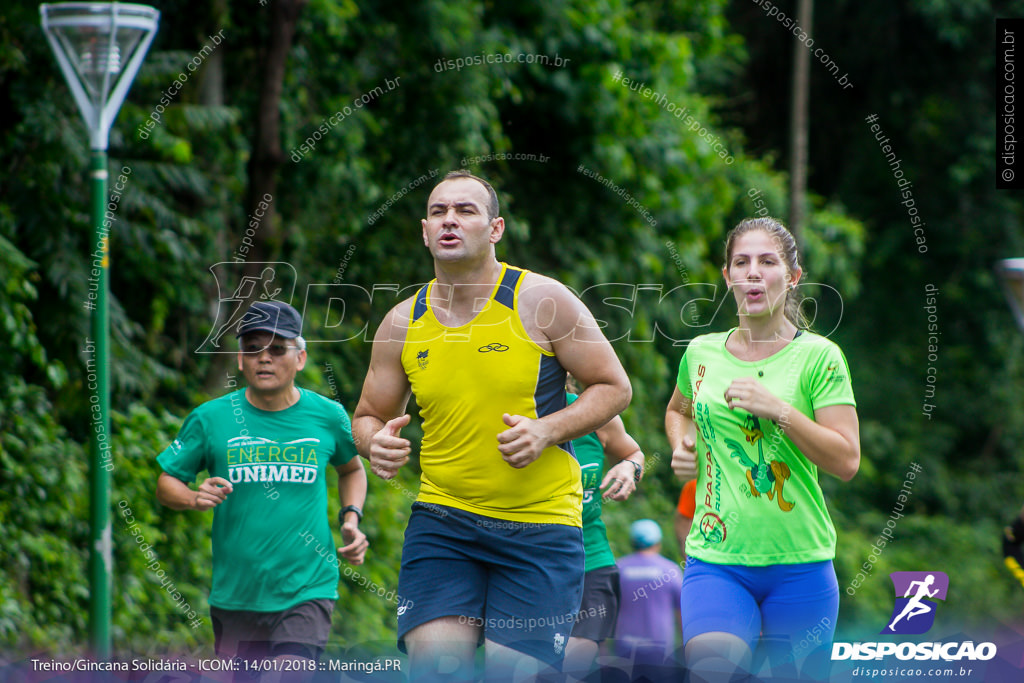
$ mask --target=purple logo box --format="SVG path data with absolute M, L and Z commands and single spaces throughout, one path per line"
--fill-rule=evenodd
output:
M 948 574 L 938 571 L 918 571 L 916 572 L 892 572 L 890 577 L 894 585 L 895 599 L 894 608 L 888 624 L 880 633 L 910 635 L 926 633 L 933 626 L 938 600 L 945 600 L 949 584 Z

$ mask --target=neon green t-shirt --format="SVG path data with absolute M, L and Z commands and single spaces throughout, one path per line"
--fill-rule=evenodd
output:
M 600 486 L 603 476 L 605 453 L 596 433 L 592 432 L 572 441 L 574 451 L 581 470 L 583 493 L 582 526 L 585 554 L 585 572 L 615 564 L 615 560 L 608 541 L 606 527 L 602 519 L 602 498 Z M 579 397 L 575 394 L 567 393 L 567 403 L 571 404 Z
M 306 600 L 338 598 L 339 562 L 329 524 L 325 473 L 328 465 L 338 467 L 356 456 L 349 419 L 341 405 L 313 392 L 300 389 L 300 401 L 283 411 L 263 411 L 249 404 L 242 389 L 200 405 L 186 419 L 175 441 L 156 458 L 166 473 L 186 483 L 194 481 L 199 471 L 231 481 L 234 490 L 215 509 L 212 529 L 213 575 L 209 604 L 223 609 L 280 612 Z
M 730 332 L 702 335 L 691 342 L 680 363 L 677 385 L 681 393 L 692 399 L 698 434 L 697 445 L 698 471 L 694 522 L 686 543 L 687 554 L 708 562 L 752 566 L 816 562 L 835 558 L 836 535 L 818 481 L 817 466 L 810 462 L 772 421 L 758 418 L 742 410 L 729 409 L 723 394 L 734 379 L 753 376 L 788 405 L 813 419 L 815 409 L 838 404 L 855 405 L 848 365 L 839 347 L 822 336 L 805 331 L 771 358 L 754 362 L 740 361 L 724 348 Z

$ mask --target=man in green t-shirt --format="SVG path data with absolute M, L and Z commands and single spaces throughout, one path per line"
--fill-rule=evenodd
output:
M 212 536 L 213 582 L 209 599 L 217 655 L 228 658 L 297 660 L 286 665 L 292 670 L 307 672 L 326 646 L 339 577 L 338 564 L 327 516 L 326 467 L 336 467 L 342 511 L 339 516 L 345 546 L 337 550 L 348 562 L 361 565 L 368 543 L 359 526 L 368 483 L 352 439 L 349 419 L 342 405 L 294 385 L 295 376 L 306 363 L 305 341 L 300 337 L 301 317 L 293 307 L 273 300 L 254 303 L 238 325 L 238 366 L 248 386 L 202 404 L 187 417 L 175 441 L 156 458 L 163 470 L 157 482 L 157 499 L 174 510 L 214 510 Z M 203 470 L 210 474 L 195 490 L 189 486 Z
M 563 667 L 569 681 L 581 680 L 587 677 L 599 651 L 600 643 L 613 636 L 618 615 L 620 599 L 619 575 L 601 515 L 603 500 L 625 501 L 638 486 L 643 472 L 645 457 L 637 442 L 626 432 L 622 419 L 617 416 L 596 431 L 573 440 L 573 448 L 580 466 L 584 493 L 582 514 L 585 557 L 585 569 L 582 601 L 566 649 Z M 567 394 L 567 404 L 573 404 L 579 396 L 571 391 Z M 610 463 L 608 474 L 603 473 L 606 456 Z M 575 390 L 574 381 L 570 378 L 566 388 Z

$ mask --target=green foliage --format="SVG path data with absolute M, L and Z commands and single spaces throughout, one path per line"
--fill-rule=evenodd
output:
M 168 446 L 180 427 L 180 419 L 166 413 L 155 415 L 146 408 L 136 404 L 127 414 L 114 414 L 112 421 L 116 459 L 111 493 L 114 576 L 112 638 L 124 649 L 134 652 L 159 652 L 212 643 L 212 633 L 206 600 L 211 579 L 210 513 L 172 511 L 158 504 L 155 498 L 156 484 L 160 471 L 154 457 Z
M 367 535 L 370 544 L 364 565 L 352 566 L 341 560 L 338 609 L 332 630 L 338 636 L 335 642 L 346 648 L 365 645 L 371 649 L 370 655 L 394 651 L 393 634 L 397 608 L 403 602 L 397 591 L 399 564 L 392 559 L 400 556 L 405 528 L 412 504 L 419 487 L 418 474 L 409 468 L 405 468 L 389 483 L 370 474 L 365 518 L 360 527 Z M 331 496 L 331 519 L 336 519 L 338 505 L 336 496 Z M 379 643 L 383 650 L 372 651 L 378 641 L 388 641 Z M 340 534 L 335 530 L 336 539 L 341 547 Z
M 88 601 L 88 450 L 71 440 L 56 420 L 41 388 L 15 381 L 5 388 L 0 415 L 0 462 L 5 472 L 5 496 L 0 502 L 0 530 L 4 535 L 4 580 L 0 584 L 0 644 L 6 650 L 76 652 L 81 647 Z M 171 441 L 181 421 L 166 414 L 159 418 L 137 405 L 128 416 L 116 413 L 112 416 L 114 464 L 112 493 L 113 601 L 112 635 L 117 643 L 136 652 L 155 652 L 154 648 L 180 648 L 210 641 L 211 636 L 204 591 L 210 580 L 209 515 L 174 513 L 155 504 L 154 491 L 159 470 L 153 457 Z M 181 600 L 203 617 L 203 626 L 194 629 L 162 583 L 163 578 L 181 593 Z M 151 546 L 159 564 L 149 569 L 145 545 Z
M 628 523 L 643 515 L 662 521 L 668 557 L 679 558 L 669 523 L 679 486 L 669 469 L 662 419 L 679 358 L 689 338 L 735 324 L 732 303 L 721 281 L 722 237 L 734 223 L 761 210 L 785 217 L 790 36 L 754 3 L 602 0 L 509 3 L 312 1 L 304 8 L 282 80 L 281 162 L 265 259 L 287 262 L 297 274 L 294 302 L 304 306 L 311 360 L 299 381 L 354 408 L 365 375 L 371 336 L 387 309 L 433 275 L 418 235 L 426 195 L 440 173 L 465 165 L 496 184 L 508 226 L 499 257 L 559 279 L 577 291 L 603 324 L 633 381 L 634 399 L 623 419 L 650 459 L 643 489 L 627 504 L 608 504 L 605 514 L 614 550 L 626 554 Z M 1022 603 L 994 557 L 995 532 L 1023 500 L 1024 343 L 1003 304 L 991 263 L 1024 250 L 1020 200 L 993 188 L 991 2 L 876 2 L 815 3 L 815 36 L 857 86 L 847 92 L 813 59 L 809 213 L 800 244 L 816 329 L 840 342 L 850 362 L 860 411 L 863 463 L 852 483 L 822 477 L 841 538 L 836 564 L 842 588 L 854 580 L 912 461 L 924 466 L 894 544 L 882 554 L 864 585 L 843 600 L 843 625 L 877 624 L 891 604 L 890 570 L 953 566 L 960 572 L 949 608 L 967 625 L 983 615 L 1007 616 Z M 244 208 L 270 14 L 255 3 L 166 1 L 160 34 L 111 131 L 111 179 L 130 168 L 111 235 L 112 268 L 115 648 L 141 651 L 208 648 L 209 515 L 171 512 L 155 504 L 156 455 L 173 438 L 182 414 L 222 390 L 227 357 L 194 352 L 216 322 L 214 306 L 223 293 L 209 268 L 235 257 L 249 219 Z M 0 388 L 0 453 L 7 495 L 0 502 L 0 529 L 5 535 L 0 583 L 0 644 L 9 649 L 79 650 L 85 640 L 88 399 L 81 350 L 90 326 L 84 302 L 91 265 L 85 129 L 40 33 L 35 5 L 0 10 L 0 99 L 5 105 L 0 150 L 7 172 L 0 188 L 0 323 L 9 351 Z M 402 533 L 419 475 L 411 464 L 390 484 L 372 477 L 364 527 L 372 542 L 365 566 L 343 569 L 335 632 L 342 647 L 391 648 Z M 927 225 L 927 252 L 918 251 L 899 189 L 863 116 L 875 112 L 891 140 Z M 187 61 L 222 27 L 223 84 L 207 65 L 188 80 L 147 137 L 138 133 Z M 940 288 L 936 412 L 921 414 L 928 357 L 924 285 Z M 482 62 L 448 69 L 453 60 L 495 55 L 558 55 L 565 63 Z M 194 630 L 157 575 L 160 569 L 204 623 Z M 139 537 L 150 545 L 161 566 L 150 570 Z M 132 510 L 133 528 L 118 511 L 121 501 Z M 419 442 L 417 421 L 402 433 Z M 1018 1 L 1001 16 L 1024 15 Z
M 3 578 L 0 582 L 0 642 L 4 649 L 39 648 L 72 651 L 79 640 L 85 625 L 87 547 L 88 542 L 86 462 L 82 447 L 70 439 L 52 415 L 52 407 L 42 387 L 30 385 L 12 376 L 0 390 L 0 463 L 4 474 L 4 495 L 0 500 L 0 530 L 5 540 L 2 549 Z
M 54 416 L 44 383 L 51 389 L 59 387 L 66 377 L 61 363 L 48 360 L 29 306 L 37 299 L 35 265 L 12 243 L 0 235 L 0 264 L 7 277 L 0 303 L 0 321 L 8 347 L 8 375 L 0 386 L 0 471 L 4 471 L 4 495 L 0 500 L 0 530 L 5 540 L 0 555 L 4 571 L 0 586 L 0 642 L 4 648 L 29 643 L 39 645 L 61 644 L 70 649 L 82 624 L 84 588 L 68 578 L 84 576 L 84 548 L 87 530 L 79 512 L 86 509 L 84 463 L 81 445 L 71 440 Z M 10 210 L 0 210 L 0 230 L 8 232 L 13 222 Z M 38 376 L 40 385 L 29 384 L 22 376 Z

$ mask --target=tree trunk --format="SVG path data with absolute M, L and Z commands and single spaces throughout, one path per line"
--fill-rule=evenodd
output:
M 790 155 L 790 191 L 789 228 L 800 245 L 804 218 L 808 149 L 808 123 L 809 71 L 810 55 L 807 47 L 799 38 L 794 38 L 793 85 L 790 131 L 791 138 Z M 813 8 L 813 0 L 798 0 L 798 23 L 806 33 L 811 34 Z
M 272 251 L 269 245 L 277 242 L 277 230 L 274 219 L 274 199 L 276 191 L 278 169 L 285 160 L 280 141 L 280 103 L 287 60 L 292 44 L 298 20 L 307 0 L 271 0 L 269 13 L 270 31 L 268 45 L 262 59 L 260 88 L 256 116 L 256 124 L 248 170 L 249 184 L 245 201 L 246 227 L 255 227 L 255 233 L 252 237 L 253 245 L 245 270 L 246 276 L 258 276 L 263 267 L 254 264 L 267 260 Z M 261 208 L 261 202 L 269 204 L 269 208 Z M 263 216 L 255 216 L 259 207 Z
M 232 244 L 239 245 L 246 236 L 249 240 L 240 271 L 231 269 L 226 277 L 235 281 L 218 283 L 220 299 L 214 304 L 215 330 L 220 361 L 212 364 L 206 379 L 207 388 L 213 391 L 217 386 L 223 394 L 226 373 L 234 375 L 234 329 L 244 312 L 252 302 L 261 298 L 279 298 L 286 301 L 291 292 L 274 294 L 282 285 L 275 275 L 267 276 L 263 263 L 275 256 L 275 245 L 280 243 L 274 209 L 279 168 L 285 160 L 280 141 L 280 103 L 286 66 L 300 14 L 308 0 L 271 0 L 268 7 L 255 7 L 252 11 L 264 12 L 269 29 L 267 46 L 260 56 L 259 73 L 259 96 L 255 113 L 255 124 L 250 157 L 247 168 L 248 184 L 243 202 L 245 219 L 239 229 L 233 231 Z M 216 64 L 209 85 L 204 82 L 204 97 L 215 98 L 223 88 L 222 72 Z
M 212 52 L 203 64 L 198 94 L 199 104 L 204 107 L 219 107 L 225 105 L 224 57 L 231 44 L 222 44 Z M 204 374 L 204 387 L 208 393 L 217 394 L 224 393 L 226 372 L 231 372 L 235 361 L 234 355 L 221 353 L 212 356 L 212 361 Z M 209 9 L 209 16 L 198 36 L 201 45 L 209 36 L 218 32 L 231 21 L 226 0 L 213 0 Z M 235 245 L 234 230 L 219 230 L 216 236 L 217 253 L 230 254 Z M 219 289 L 215 283 L 205 280 L 204 290 L 211 314 L 215 317 L 221 304 L 218 300 Z M 219 223 L 223 226 L 230 226 L 232 212 L 228 206 L 221 206 L 219 213 Z

